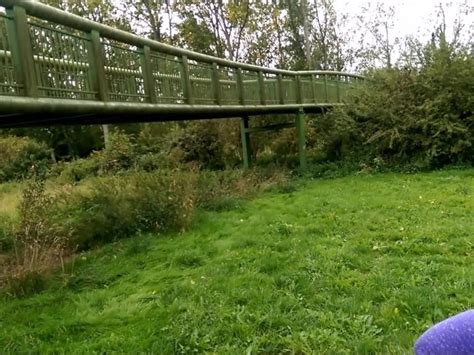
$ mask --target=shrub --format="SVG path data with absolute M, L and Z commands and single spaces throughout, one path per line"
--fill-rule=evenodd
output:
M 139 155 L 136 160 L 135 165 L 135 169 L 143 171 L 150 172 L 161 169 L 166 169 L 171 168 L 170 161 L 166 155 L 162 153 L 144 153 L 146 154 Z
M 240 153 L 240 133 L 239 122 L 235 120 L 224 120 L 219 122 L 215 121 L 193 122 L 182 128 L 175 130 L 172 134 L 168 136 L 168 149 L 172 161 L 179 163 L 197 163 L 202 169 L 221 170 L 227 167 L 234 167 L 239 164 L 241 160 Z
M 111 241 L 132 235 L 140 231 L 161 232 L 171 230 L 179 230 L 185 228 L 189 223 L 193 215 L 195 200 L 195 178 L 191 173 L 169 172 L 152 173 L 134 172 L 118 177 L 110 177 L 98 178 L 90 182 L 85 191 L 74 191 L 70 193 L 59 202 L 55 214 L 58 221 L 67 229 L 72 230 L 70 245 L 81 249 L 88 248 L 98 243 Z
M 356 91 L 343 112 L 338 112 L 347 123 L 341 131 L 351 132 L 349 144 L 350 148 L 371 161 L 378 157 L 390 165 L 411 164 L 421 168 L 437 168 L 448 164 L 473 163 L 474 149 L 472 138 L 474 134 L 474 103 L 472 99 L 472 78 L 474 74 L 474 58 L 462 51 L 458 51 L 442 41 L 437 48 L 431 45 L 424 49 L 423 65 L 419 67 L 374 71 L 370 81 Z
M 78 182 L 89 177 L 97 176 L 100 170 L 100 165 L 97 159 L 89 158 L 87 159 L 79 159 L 69 162 L 63 164 L 60 168 L 60 179 L 67 182 Z
M 210 125 L 207 127 L 201 124 L 194 124 L 176 133 L 170 145 L 172 155 L 182 162 L 199 162 L 203 168 L 214 169 L 222 169 L 226 166 L 223 157 L 223 150 L 218 138 L 218 133 L 215 125 Z
M 136 148 L 132 141 L 130 136 L 122 132 L 114 132 L 109 135 L 109 141 L 107 147 L 100 151 L 93 153 L 92 159 L 96 159 L 100 167 L 101 174 L 110 174 L 129 169 L 133 166 L 136 156 Z
M 62 262 L 68 235 L 64 228 L 59 228 L 50 214 L 55 200 L 45 193 L 43 181 L 33 181 L 25 188 L 19 210 L 19 222 L 15 229 L 14 249 L 15 249 L 13 264 L 7 269 L 6 282 L 11 293 L 17 296 L 24 296 L 36 292 L 41 291 L 45 284 L 44 273 Z
M 64 228 L 59 228 L 56 224 L 50 213 L 54 207 L 55 200 L 53 196 L 49 195 L 45 192 L 43 181 L 33 181 L 25 188 L 19 208 L 19 222 L 15 231 L 15 251 L 17 259 L 16 263 L 30 270 L 41 270 L 42 266 L 52 257 L 56 256 L 61 257 L 64 250 L 64 246 L 69 234 L 65 232 Z
M 60 179 L 66 182 L 77 182 L 89 177 L 104 176 L 126 171 L 134 166 L 137 156 L 135 146 L 132 142 L 130 136 L 121 132 L 112 132 L 109 137 L 109 143 L 107 148 L 92 153 L 91 156 L 85 159 L 78 159 L 67 163 L 59 164 L 56 170 L 59 171 Z
M 44 144 L 36 141 L 30 138 L 22 137 L 6 136 L 8 137 L 0 137 L 0 182 L 12 180 L 20 180 L 35 175 L 44 175 L 51 165 L 51 150 Z

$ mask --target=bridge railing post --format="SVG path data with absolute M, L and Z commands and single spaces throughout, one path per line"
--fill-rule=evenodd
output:
M 189 69 L 188 59 L 186 55 L 181 56 L 181 77 L 183 93 L 185 103 L 191 105 L 193 104 L 193 96 L 191 83 Z
M 244 87 L 243 80 L 243 75 L 242 70 L 241 68 L 237 68 L 236 73 L 237 85 L 238 101 L 240 105 L 245 105 Z
M 222 104 L 221 95 L 221 88 L 219 75 L 219 71 L 217 63 L 212 63 L 212 84 L 214 100 L 215 104 L 220 105 Z
M 245 169 L 248 169 L 251 165 L 251 146 L 250 141 L 249 122 L 249 118 L 250 117 L 246 116 L 241 119 L 241 121 L 240 125 L 241 131 L 242 148 L 243 158 L 243 165 Z
M 325 99 L 325 103 L 329 103 L 329 94 L 328 81 L 327 74 L 324 74 L 324 83 Z
M 340 103 L 341 101 L 340 83 L 341 77 L 338 73 L 336 76 L 336 83 L 337 99 L 337 103 Z
M 107 78 L 105 70 L 105 55 L 99 32 L 93 29 L 88 35 L 90 41 L 89 44 L 88 56 L 89 62 L 89 73 L 91 82 L 91 86 L 93 91 L 97 92 L 97 96 L 100 101 L 108 101 L 109 97 L 109 89 L 107 83 Z
M 277 77 L 278 94 L 278 98 L 279 104 L 284 105 L 285 99 L 285 94 L 283 80 L 283 76 L 280 72 Z
M 316 104 L 318 100 L 317 99 L 317 94 L 316 79 L 314 74 L 312 74 L 311 77 L 311 83 L 312 93 L 313 103 L 315 103 Z
M 296 74 L 296 79 L 295 77 L 296 83 L 296 101 L 298 104 L 302 104 L 303 102 L 302 89 L 302 85 L 301 76 L 298 74 Z
M 141 59 L 141 64 L 145 93 L 150 103 L 157 103 L 157 98 L 155 86 L 155 79 L 153 73 L 152 66 L 151 51 L 149 46 L 145 46 L 142 48 Z
M 262 105 L 266 105 L 266 99 L 265 80 L 264 72 L 260 71 L 258 73 L 258 82 L 259 88 L 260 104 Z
M 7 9 L 7 15 L 11 18 L 7 22 L 7 28 L 10 47 L 15 70 L 15 74 L 20 85 L 23 85 L 24 91 L 24 95 L 30 97 L 37 97 L 39 93 L 38 91 L 37 76 L 29 27 L 26 10 L 24 8 L 14 5 L 12 9 Z

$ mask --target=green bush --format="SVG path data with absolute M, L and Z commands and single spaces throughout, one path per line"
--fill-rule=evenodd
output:
M 106 148 L 100 151 L 93 153 L 92 159 L 97 160 L 100 167 L 100 172 L 102 175 L 111 174 L 131 168 L 135 162 L 136 156 L 136 148 L 130 136 L 122 132 L 114 132 L 110 134 L 108 144 Z
M 98 176 L 100 169 L 100 165 L 97 159 L 91 158 L 86 159 L 79 159 L 69 162 L 63 164 L 59 167 L 60 171 L 60 179 L 67 182 L 78 182 L 85 179 L 89 177 Z
M 44 144 L 36 141 L 30 138 L 22 137 L 6 136 L 8 137 L 0 137 L 0 182 L 12 180 L 19 180 L 27 178 L 34 175 L 44 175 L 51 166 L 51 150 Z
M 170 172 L 150 173 L 136 172 L 125 174 L 119 177 L 102 177 L 89 182 L 85 190 L 74 190 L 56 201 L 57 205 L 51 216 L 60 225 L 67 230 L 72 230 L 69 246 L 83 249 L 88 248 L 98 243 L 107 242 L 132 235 L 140 231 L 162 232 L 169 230 L 179 230 L 185 228 L 189 223 L 193 215 L 195 200 L 195 177 L 191 174 L 174 171 Z
M 56 267 L 63 259 L 68 234 L 62 226 L 58 226 L 51 217 L 54 201 L 54 197 L 45 193 L 43 181 L 33 181 L 25 188 L 19 208 L 19 221 L 10 231 L 14 237 L 13 241 L 14 251 L 8 266 L 0 274 L 0 281 L 6 284 L 10 293 L 16 296 L 26 296 L 44 289 L 46 280 L 45 273 Z
M 182 128 L 176 129 L 167 137 L 168 143 L 165 145 L 170 153 L 170 160 L 179 163 L 194 163 L 204 169 L 217 170 L 221 170 L 225 168 L 232 168 L 240 164 L 241 160 L 240 153 L 240 133 L 239 122 L 235 120 L 223 120 L 221 121 L 211 121 L 193 122 Z
M 137 158 L 136 149 L 130 136 L 121 132 L 112 132 L 109 137 L 109 142 L 106 148 L 92 153 L 88 158 L 75 160 L 60 164 L 54 170 L 60 177 L 60 179 L 66 182 L 77 182 L 85 179 L 89 177 L 105 176 L 127 171 L 135 166 Z
M 150 172 L 155 171 L 161 169 L 167 169 L 172 167 L 168 158 L 164 153 L 148 153 L 142 154 L 136 157 L 136 161 L 134 166 L 137 170 L 141 171 Z
M 35 181 L 31 181 L 24 190 L 18 211 L 19 215 L 19 220 L 15 230 L 15 236 L 16 264 L 26 268 L 27 271 L 41 270 L 43 265 L 48 262 L 50 258 L 57 254 L 59 257 L 64 249 L 65 241 L 69 238 L 69 233 L 53 219 L 51 213 L 54 209 L 56 201 L 56 195 L 49 194 L 45 191 L 44 182 L 40 180 Z
M 221 144 L 219 144 L 218 133 L 214 125 L 210 125 L 209 127 L 205 127 L 201 124 L 193 124 L 177 133 L 170 144 L 172 155 L 178 160 L 185 163 L 190 162 L 197 162 L 202 165 L 203 168 L 214 169 L 222 169 L 226 166 L 223 157 L 223 148 Z
M 378 158 L 390 165 L 410 164 L 422 168 L 437 168 L 449 164 L 474 163 L 474 103 L 473 94 L 474 58 L 463 50 L 459 51 L 442 41 L 437 47 L 430 45 L 424 49 L 423 65 L 419 67 L 375 71 L 365 85 L 356 90 L 343 111 L 339 111 L 332 116 L 337 120 L 345 122 L 341 129 L 332 130 L 340 137 L 346 137 L 345 146 L 348 151 L 358 152 L 359 157 L 364 157 L 369 161 Z M 328 145 L 337 143 L 337 139 L 333 139 Z

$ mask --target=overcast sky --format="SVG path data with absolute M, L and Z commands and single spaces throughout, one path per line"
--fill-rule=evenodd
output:
M 441 3 L 446 10 L 447 23 L 452 24 L 457 16 L 459 5 L 466 2 L 474 7 L 474 0 L 335 0 L 337 10 L 341 13 L 351 13 L 355 15 L 360 15 L 362 6 L 370 2 L 375 7 L 376 3 L 382 3 L 387 6 L 391 6 L 395 7 L 395 27 L 397 34 L 401 35 L 416 34 L 421 28 L 421 34 L 427 36 L 436 24 L 436 8 Z M 464 16 L 464 21 L 472 26 L 474 21 L 472 12 L 470 18 Z M 451 2 L 454 6 L 448 6 Z

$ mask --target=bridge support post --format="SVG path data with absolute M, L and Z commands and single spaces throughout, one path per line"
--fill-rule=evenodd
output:
M 33 50 L 29 29 L 28 17 L 25 9 L 14 5 L 12 9 L 7 9 L 7 14 L 12 18 L 7 21 L 7 28 L 15 74 L 19 83 L 24 87 L 24 96 L 33 97 L 38 97 L 38 87 L 36 68 L 34 59 Z
M 305 135 L 305 117 L 304 110 L 300 109 L 297 115 L 296 120 L 296 129 L 298 144 L 298 149 L 300 168 L 301 171 L 305 171 L 307 168 L 306 144 Z
M 243 159 L 243 163 L 244 169 L 248 169 L 250 167 L 251 163 L 251 147 L 250 143 L 249 122 L 249 117 L 246 116 L 241 119 L 241 135 L 242 145 Z

